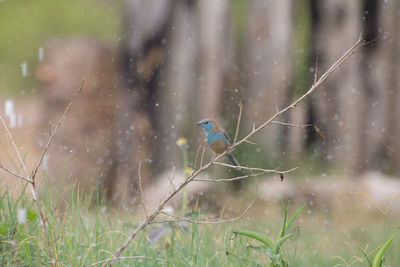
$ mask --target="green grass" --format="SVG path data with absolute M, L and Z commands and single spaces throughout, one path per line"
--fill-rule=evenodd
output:
M 396 230 L 397 219 L 388 217 L 384 219 L 372 220 L 377 214 L 370 214 L 371 220 L 360 220 L 357 226 L 329 227 L 320 223 L 326 215 L 321 211 L 316 210 L 311 213 L 307 207 L 299 213 L 294 212 L 301 206 L 293 204 L 288 213 L 297 219 L 292 220 L 283 213 L 278 203 L 259 203 L 254 210 L 238 222 L 218 225 L 205 225 L 182 223 L 175 223 L 151 225 L 133 241 L 123 253 L 123 257 L 145 256 L 145 258 L 127 258 L 118 260 L 117 266 L 135 265 L 140 266 L 269 266 L 270 262 L 267 254 L 251 247 L 260 247 L 260 242 L 244 232 L 241 236 L 235 236 L 234 232 L 238 233 L 238 229 L 245 229 L 251 232 L 272 240 L 279 236 L 291 235 L 280 248 L 280 254 L 289 266 L 367 266 L 361 251 L 365 253 L 372 263 L 376 254 L 385 256 L 385 266 L 395 266 L 396 262 L 400 262 L 400 256 L 397 252 L 400 242 L 396 237 L 389 241 Z M 46 239 L 56 253 L 55 257 L 58 264 L 65 266 L 83 266 L 108 258 L 114 250 L 118 248 L 143 217 L 136 208 L 110 208 L 99 200 L 92 202 L 97 196 L 89 195 L 82 196 L 78 193 L 71 193 L 69 202 L 57 197 L 52 188 L 42 188 L 41 199 L 49 227 L 48 236 L 43 233 L 35 207 L 30 200 L 29 191 L 25 189 L 18 198 L 11 197 L 6 188 L 0 196 L 0 266 L 48 266 L 50 262 Z M 18 215 L 23 210 L 27 211 L 26 221 L 18 221 Z M 149 241 L 158 231 L 165 232 L 156 242 Z M 262 217 L 260 210 L 268 205 L 272 211 Z M 282 234 L 282 221 L 287 231 Z

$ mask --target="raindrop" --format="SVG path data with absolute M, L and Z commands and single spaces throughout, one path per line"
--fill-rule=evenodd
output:
M 18 209 L 17 211 L 17 215 L 18 223 L 20 224 L 24 224 L 26 221 L 26 209 Z
M 44 49 L 43 47 L 39 47 L 38 52 L 38 59 L 39 61 L 43 61 L 44 59 Z
M 16 115 L 14 111 L 14 102 L 11 100 L 6 100 L 5 103 L 5 115 L 9 117 L 9 127 L 11 128 L 15 128 L 17 124 L 16 117 Z
M 20 65 L 21 69 L 23 78 L 24 77 L 26 77 L 28 73 L 28 66 L 27 62 L 24 62 Z

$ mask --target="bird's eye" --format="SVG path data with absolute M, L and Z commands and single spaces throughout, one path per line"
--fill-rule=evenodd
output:
M 204 123 L 208 124 L 210 122 L 207 121 Z

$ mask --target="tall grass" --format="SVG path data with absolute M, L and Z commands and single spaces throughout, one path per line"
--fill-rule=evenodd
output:
M 96 192 L 84 195 L 71 190 L 70 198 L 67 202 L 50 186 L 43 186 L 40 196 L 49 227 L 49 235 L 45 236 L 41 229 L 40 221 L 28 193 L 25 189 L 18 197 L 11 197 L 6 188 L 2 187 L 3 191 L 0 197 L 0 266 L 46 266 L 50 264 L 46 239 L 48 239 L 53 247 L 57 264 L 61 266 L 86 266 L 109 258 L 111 254 L 126 239 L 126 235 L 137 225 L 142 214 L 137 210 L 124 207 L 112 208 L 100 200 Z M 245 236 L 237 237 L 232 233 L 238 229 L 259 230 L 270 238 L 280 233 L 279 229 L 283 218 L 272 213 L 268 218 L 263 220 L 256 216 L 251 215 L 243 221 L 215 226 L 184 223 L 168 223 L 153 225 L 140 235 L 126 250 L 118 261 L 116 266 L 267 266 L 269 255 L 250 248 L 259 246 L 259 242 Z M 331 237 L 325 241 L 326 235 L 308 221 L 306 214 L 300 214 L 296 221 L 292 220 L 292 226 L 299 226 L 300 235 L 285 232 L 291 236 L 279 250 L 290 266 L 354 266 L 366 266 L 367 262 L 376 262 L 375 267 L 384 257 L 386 266 L 395 266 L 400 259 L 397 252 L 399 244 L 392 231 L 388 235 L 376 230 L 381 222 L 372 226 L 367 222 L 359 227 L 366 227 L 365 236 L 350 235 L 350 242 L 355 244 L 353 251 L 344 243 L 345 239 L 339 240 Z M 339 237 L 343 237 L 340 233 L 341 229 L 336 229 Z M 265 228 L 270 229 L 266 235 Z

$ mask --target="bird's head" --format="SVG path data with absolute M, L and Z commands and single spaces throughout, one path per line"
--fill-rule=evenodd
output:
M 200 121 L 196 124 L 199 126 L 203 127 L 206 132 L 208 132 L 212 131 L 212 130 L 215 126 L 216 125 L 214 121 L 206 119 L 201 121 Z

